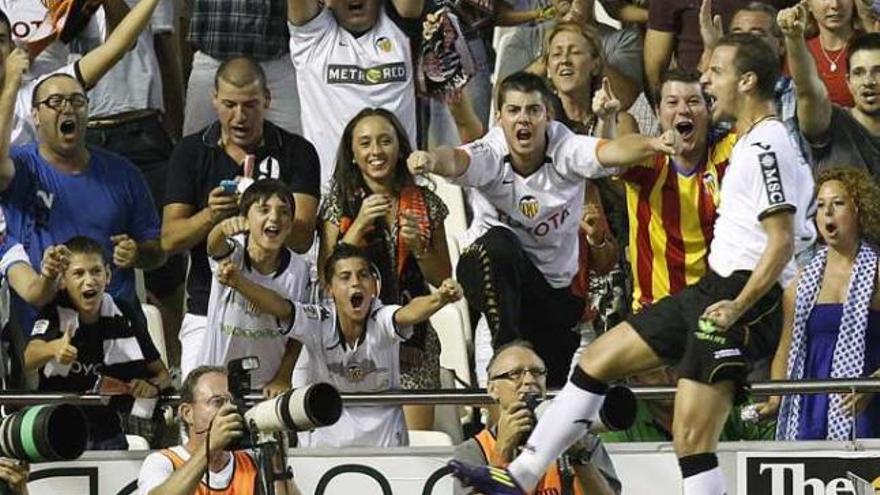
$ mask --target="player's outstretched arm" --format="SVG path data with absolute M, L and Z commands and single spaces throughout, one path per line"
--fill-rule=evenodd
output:
M 409 303 L 398 310 L 394 315 L 394 322 L 397 326 L 402 327 L 414 325 L 425 321 L 447 304 L 461 299 L 462 295 L 462 290 L 459 284 L 453 279 L 449 278 L 444 281 L 435 293 L 428 295 L 419 297 L 412 299 Z
M 607 142 L 600 146 L 597 152 L 598 162 L 605 167 L 625 167 L 637 165 L 644 163 L 660 152 L 671 156 L 677 154 L 681 151 L 682 141 L 680 134 L 675 129 L 671 129 L 658 136 L 645 136 L 637 134 L 626 135 Z
M 232 260 L 227 259 L 220 262 L 215 275 L 220 283 L 237 291 L 250 301 L 260 312 L 269 314 L 285 322 L 291 322 L 294 315 L 293 305 L 287 300 L 274 291 L 250 280 L 242 275 L 238 267 Z

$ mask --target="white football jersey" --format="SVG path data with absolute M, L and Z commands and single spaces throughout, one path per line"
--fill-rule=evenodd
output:
M 297 73 L 297 83 L 301 101 L 301 111 L 304 137 L 315 145 L 321 164 L 321 182 L 326 185 L 332 177 L 343 130 L 350 119 L 366 107 L 383 108 L 393 113 L 402 123 L 413 147 L 416 139 L 416 115 L 413 58 L 409 39 L 382 9 L 374 27 L 360 36 L 355 36 L 337 24 L 332 12 L 325 8 L 318 16 L 302 26 L 289 25 L 291 57 Z
M 710 268 L 721 276 L 728 276 L 736 270 L 754 271 L 767 243 L 767 235 L 760 222 L 768 215 L 781 211 L 790 211 L 794 213 L 795 254 L 800 252 L 815 241 L 816 233 L 812 219 L 815 209 L 813 199 L 814 181 L 811 169 L 792 143 L 784 124 L 775 119 L 761 122 L 740 138 L 734 147 L 720 192 L 720 203 L 708 260 Z M 793 256 L 778 279 L 784 288 L 796 273 L 796 264 Z
M 281 264 L 275 273 L 263 274 L 253 268 L 246 252 L 246 242 L 244 234 L 240 234 L 229 240 L 231 251 L 228 256 L 217 260 L 209 257 L 209 263 L 213 274 L 207 316 L 208 323 L 203 343 L 200 349 L 199 365 L 210 365 L 225 366 L 230 360 L 250 356 L 258 356 L 261 365 L 251 375 L 251 387 L 259 389 L 273 378 L 279 367 L 285 350 L 286 338 L 282 335 L 289 329 L 290 323 L 258 310 L 251 302 L 236 290 L 219 283 L 216 274 L 220 261 L 228 259 L 237 265 L 242 275 L 251 281 L 275 292 L 280 296 L 291 301 L 306 301 L 309 294 L 309 264 L 300 256 L 285 248 L 282 252 Z
M 470 156 L 470 165 L 465 173 L 452 180 L 462 186 L 476 188 L 496 211 L 497 215 L 482 215 L 481 219 L 490 227 L 501 226 L 511 229 L 517 236 L 532 263 L 540 270 L 550 285 L 555 288 L 567 287 L 578 270 L 578 235 L 579 221 L 583 208 L 586 180 L 611 175 L 617 170 L 603 167 L 599 162 L 596 154 L 600 139 L 575 134 L 559 122 L 551 122 L 547 129 L 548 141 L 544 164 L 528 176 L 519 176 L 509 161 L 509 150 L 501 127 L 494 127 L 483 138 L 460 147 Z
M 396 305 L 380 306 L 374 301 L 374 306 L 366 321 L 365 330 L 360 340 L 352 347 L 348 346 L 338 326 L 336 310 L 332 305 L 318 305 L 295 303 L 295 321 L 287 336 L 300 341 L 308 352 L 307 377 L 297 374 L 294 386 L 320 382 L 330 383 L 342 393 L 387 391 L 399 389 L 399 344 L 411 336 L 412 328 L 396 328 L 393 316 L 400 307 Z M 401 406 L 380 407 L 344 407 L 340 420 L 332 426 L 320 428 L 299 438 L 308 446 L 329 446 L 333 447 L 354 446 L 407 446 L 408 438 Z

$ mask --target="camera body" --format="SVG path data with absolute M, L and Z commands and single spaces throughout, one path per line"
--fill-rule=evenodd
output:
M 290 390 L 273 398 L 262 401 L 247 409 L 244 396 L 250 391 L 251 372 L 259 367 L 259 359 L 252 356 L 230 361 L 227 366 L 229 388 L 233 398 L 233 402 L 244 420 L 242 438 L 227 446 L 227 450 L 253 449 L 260 444 L 259 435 L 284 431 L 306 431 L 318 427 L 331 425 L 338 421 L 342 411 L 342 401 L 337 390 L 332 385 L 325 383 L 317 383 Z

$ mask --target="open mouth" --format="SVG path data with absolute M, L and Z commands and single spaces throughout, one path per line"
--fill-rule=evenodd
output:
M 247 136 L 249 130 L 248 127 L 237 125 L 233 125 L 229 127 L 231 131 L 236 137 L 243 137 Z
M 74 134 L 77 129 L 77 125 L 75 119 L 63 119 L 60 124 L 59 129 L 62 135 L 68 136 Z
M 680 121 L 674 125 L 675 128 L 683 138 L 687 139 L 693 136 L 695 129 L 695 124 L 691 121 Z
M 837 228 L 836 224 L 833 222 L 826 222 L 825 225 L 825 230 L 828 236 L 832 236 L 832 237 L 836 234 Z
M 563 67 L 565 68 L 561 68 L 558 72 L 558 75 L 562 77 L 570 77 L 574 75 L 574 71 L 572 68 L 568 67 Z
M 365 295 L 361 292 L 355 292 L 350 296 L 350 300 L 352 307 L 356 310 L 360 310 L 363 306 L 366 300 Z
M 532 133 L 530 130 L 526 129 L 520 129 L 516 131 L 516 138 L 521 141 L 526 141 L 532 138 Z
M 384 167 L 387 163 L 387 159 L 379 157 L 381 158 L 372 158 L 368 160 L 368 163 L 370 167 L 375 168 L 380 168 Z
M 361 2 L 353 2 L 349 3 L 349 9 L 350 13 L 355 14 L 359 14 L 363 12 L 364 10 L 365 4 Z
M 876 103 L 878 100 L 878 94 L 876 91 L 868 90 L 860 91 L 860 95 L 863 100 L 868 103 Z
M 87 289 L 82 292 L 82 297 L 84 301 L 91 301 L 95 299 L 98 295 L 99 291 L 96 289 Z
M 275 226 L 267 226 L 263 231 L 264 235 L 270 239 L 274 239 L 280 236 L 280 228 L 279 228 Z

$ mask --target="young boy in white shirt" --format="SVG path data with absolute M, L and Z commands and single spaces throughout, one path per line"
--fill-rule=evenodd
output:
M 293 196 L 288 187 L 280 180 L 266 179 L 254 182 L 243 192 L 240 203 L 240 215 L 222 221 L 210 231 L 207 241 L 207 251 L 213 276 L 207 316 L 208 326 L 198 365 L 224 365 L 234 359 L 249 356 L 258 356 L 261 365 L 252 375 L 252 388 L 262 389 L 265 395 L 272 397 L 290 389 L 292 372 L 301 347 L 299 342 L 283 338 L 292 324 L 291 309 L 293 301 L 307 300 L 310 277 L 308 262 L 284 245 L 292 230 L 295 207 Z M 253 297 L 255 287 L 274 292 L 275 297 L 265 298 Z

